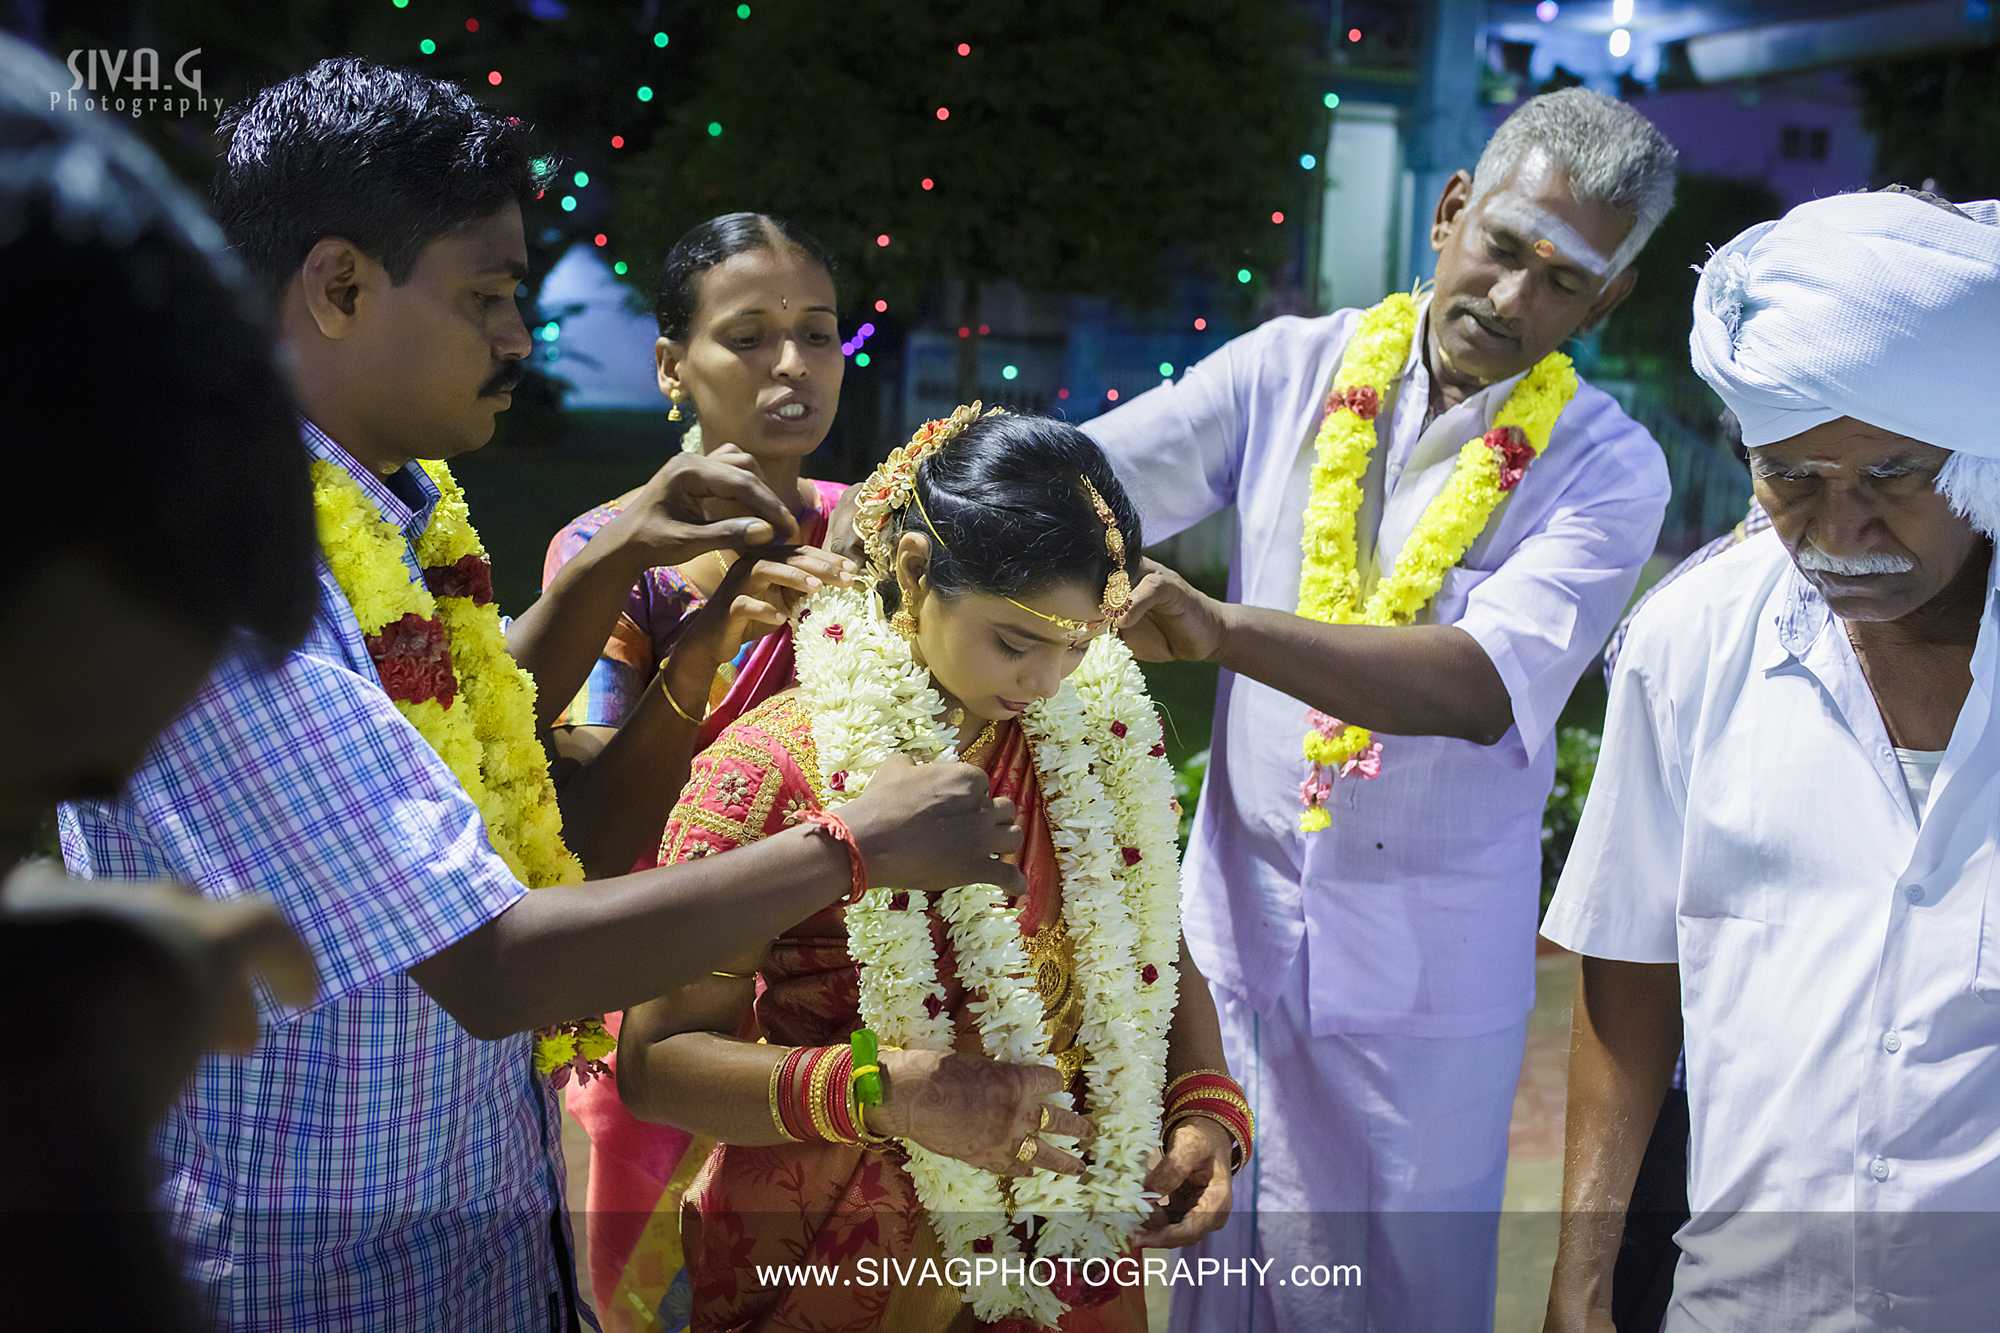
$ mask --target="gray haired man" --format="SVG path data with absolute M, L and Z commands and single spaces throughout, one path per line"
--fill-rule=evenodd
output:
M 1542 810 L 1552 783 L 1556 717 L 1622 610 L 1656 538 L 1669 487 L 1657 444 L 1608 397 L 1545 358 L 1616 308 L 1637 281 L 1631 262 L 1672 201 L 1675 151 L 1641 115 L 1599 94 L 1573 89 L 1528 101 L 1497 131 L 1475 170 L 1454 175 L 1435 207 L 1436 286 L 1426 300 L 1269 323 L 1220 349 L 1186 375 L 1089 424 L 1156 534 L 1172 534 L 1227 506 L 1239 516 L 1228 602 L 1213 601 L 1157 565 L 1148 565 L 1123 630 L 1141 656 L 1216 660 L 1222 666 L 1213 757 L 1184 879 L 1185 935 L 1215 990 L 1229 1056 L 1257 1119 L 1257 1148 L 1235 1187 L 1236 1212 L 1199 1246 L 1201 1258 L 1257 1262 L 1250 1281 L 1175 1292 L 1174 1329 L 1483 1329 L 1491 1326 L 1510 1111 L 1533 997 Z M 1357 601 L 1442 548 L 1412 616 L 1298 615 L 1305 564 L 1351 561 Z M 1344 506 L 1316 463 L 1315 436 L 1329 420 L 1367 453 L 1334 538 L 1302 562 L 1306 514 Z M 1347 772 L 1309 771 L 1300 749 L 1309 725 L 1338 730 L 1337 718 L 1372 730 L 1383 748 L 1358 754 Z M 1507 489 L 1463 546 L 1439 539 L 1472 471 Z M 1503 430 L 1518 414 L 1539 421 L 1536 458 Z M 1331 828 L 1302 833 L 1302 798 L 1314 798 Z M 1536 408 L 1516 388 L 1546 384 L 1553 371 L 1562 389 Z M 1369 395 L 1352 395 L 1361 360 L 1374 363 Z M 1175 1204 L 1192 1234 L 1202 1204 L 1191 1196 Z

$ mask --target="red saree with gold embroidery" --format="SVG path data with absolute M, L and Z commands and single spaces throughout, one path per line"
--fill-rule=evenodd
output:
M 820 1333 L 952 1333 L 983 1328 L 949 1287 L 827 1284 L 776 1286 L 758 1283 L 756 1265 L 833 1264 L 852 1277 L 861 1259 L 942 1260 L 898 1150 L 874 1151 L 839 1144 L 806 1143 L 759 1147 L 718 1145 L 687 1187 L 681 1213 L 681 1245 L 691 1283 L 690 1327 L 697 1333 L 780 1330 Z M 661 860 L 664 865 L 729 850 L 782 830 L 821 803 L 822 786 L 807 716 L 794 693 L 771 699 L 737 720 L 695 760 L 691 778 L 665 831 Z M 857 969 L 848 954 L 842 909 L 836 905 L 799 924 L 772 942 L 761 961 L 754 1010 L 755 1033 L 780 1046 L 844 1044 L 859 1024 Z M 988 772 L 992 794 L 1017 802 L 1026 836 L 1022 862 L 1029 893 L 1020 916 L 1059 1057 L 1072 1048 L 1082 1012 L 1061 920 L 1061 881 L 1025 735 L 1015 722 L 999 728 L 985 754 L 968 754 Z M 1142 1289 L 1070 1294 L 1074 1307 L 1060 1324 L 1065 1333 L 1142 1333 L 1147 1324 Z M 940 921 L 932 922 L 961 1050 L 979 1051 Z M 1080 1052 L 1061 1061 L 1067 1073 Z

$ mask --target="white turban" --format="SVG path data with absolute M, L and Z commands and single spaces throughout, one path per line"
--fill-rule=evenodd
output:
M 1776 221 L 1755 225 L 1712 254 L 1696 290 L 1690 348 L 1694 368 L 1739 418 L 1746 447 L 1769 445 L 1845 416 L 1947 450 L 2000 459 L 2000 206 L 1991 200 L 1956 204 L 1966 217 L 1908 194 L 1879 192 L 1840 195 L 1803 204 Z

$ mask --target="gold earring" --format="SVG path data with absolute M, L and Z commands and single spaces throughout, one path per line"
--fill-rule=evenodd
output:
M 671 406 L 666 418 L 671 422 L 679 423 L 683 418 L 681 404 L 683 397 L 683 391 L 679 382 L 676 380 L 669 383 L 668 394 Z
M 906 608 L 900 608 L 891 617 L 890 626 L 893 631 L 908 641 L 914 641 L 917 631 L 917 624 Z

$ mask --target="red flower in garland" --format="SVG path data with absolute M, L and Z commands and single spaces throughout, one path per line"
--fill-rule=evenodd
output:
M 1148 753 L 1150 757 L 1164 757 L 1166 753 L 1166 748 L 1163 742 L 1161 743 L 1156 743 L 1149 749 Z
M 1364 421 L 1372 421 L 1378 415 L 1380 408 L 1380 396 L 1375 386 L 1363 384 L 1351 387 L 1345 392 L 1344 405 Z
M 1123 740 L 1128 733 L 1128 727 L 1121 721 L 1113 721 L 1110 726 L 1111 734 L 1116 738 Z
M 1124 862 L 1127 866 L 1135 866 L 1141 862 L 1143 858 L 1140 849 L 1128 846 L 1121 849 Z
M 888 905 L 891 911 L 906 911 L 909 906 L 909 895 L 905 892 L 898 892 L 892 896 Z
M 944 1002 L 934 994 L 925 995 L 924 1004 L 927 1015 L 933 1019 L 937 1018 L 945 1007 Z
M 836 772 L 829 777 L 828 784 L 831 790 L 838 792 L 844 792 L 846 788 L 847 774 L 845 770 Z
M 1142 968 L 1141 974 L 1143 983 L 1150 986 L 1157 981 L 1159 973 L 1156 965 L 1148 964 Z
M 469 597 L 475 605 L 490 604 L 494 599 L 490 562 L 475 554 L 468 554 L 452 565 L 427 567 L 423 572 L 425 584 L 435 597 Z
M 828 639 L 838 642 L 844 638 L 844 628 L 839 622 L 826 626 L 823 632 Z
M 1536 454 L 1522 428 L 1510 427 L 1495 427 L 1483 437 L 1483 443 L 1495 452 L 1499 460 L 1498 488 L 1504 493 L 1510 491 L 1519 483 Z
M 421 617 L 412 612 L 385 626 L 378 633 L 365 636 L 367 648 L 375 664 L 384 689 L 392 699 L 414 704 L 435 698 L 443 707 L 450 707 L 455 698 L 456 684 L 447 634 L 440 620 Z

